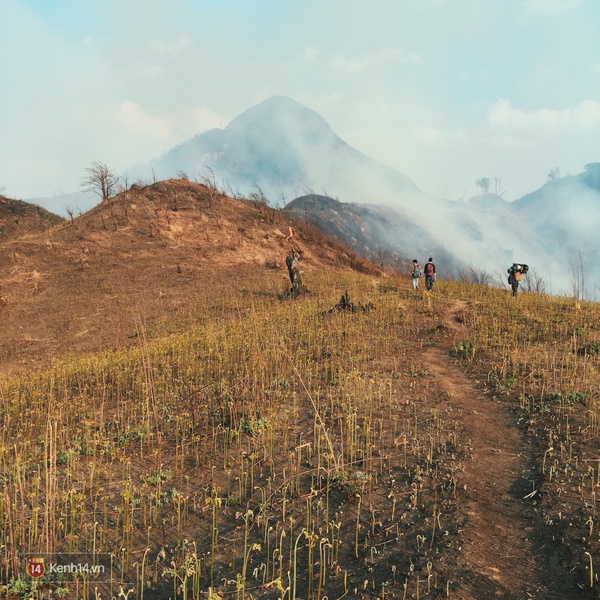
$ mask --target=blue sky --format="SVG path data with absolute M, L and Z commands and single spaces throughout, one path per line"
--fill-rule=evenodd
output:
M 394 167 L 412 178 L 422 190 L 439 197 L 467 198 L 479 192 L 474 182 L 481 177 L 500 178 L 500 189 L 510 201 L 540 187 L 555 166 L 564 174 L 582 172 L 584 164 L 600 161 L 600 2 L 591 0 L 164 0 L 1 0 L 0 11 L 0 187 L 11 198 L 50 196 L 78 190 L 85 167 L 99 160 L 118 172 L 157 155 L 202 131 L 223 126 L 246 109 L 272 95 L 287 95 L 322 115 L 340 137 L 364 153 Z

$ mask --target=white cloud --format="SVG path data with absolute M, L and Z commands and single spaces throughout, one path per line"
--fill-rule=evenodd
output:
M 307 46 L 302 53 L 301 56 L 305 61 L 310 62 L 315 62 L 319 55 L 319 50 L 315 47 L 311 46 Z
M 587 100 L 582 102 L 575 112 L 575 117 L 576 121 L 580 127 L 596 127 L 600 125 L 600 102 L 593 100 Z
M 395 62 L 405 64 L 419 64 L 423 63 L 422 57 L 417 53 L 413 51 L 407 51 L 401 48 L 386 48 L 380 55 L 376 61 L 381 63 L 390 62 Z
M 593 100 L 586 100 L 574 108 L 559 110 L 541 108 L 541 109 L 528 110 L 513 108 L 509 100 L 500 99 L 490 107 L 488 116 L 490 125 L 499 128 L 523 130 L 533 129 L 538 130 L 557 130 L 563 128 L 586 128 L 600 126 L 600 102 Z
M 395 63 L 408 65 L 413 64 L 420 64 L 424 61 L 418 53 L 411 51 L 407 51 L 401 48 L 386 48 L 379 53 L 374 55 L 368 55 L 361 57 L 347 58 L 343 56 L 338 56 L 331 59 L 330 64 L 335 70 L 352 74 L 361 72 L 376 66 Z
M 188 36 L 183 36 L 173 42 L 165 42 L 167 41 L 157 39 L 153 40 L 149 43 L 149 47 L 156 52 L 159 57 L 177 57 L 187 52 L 192 49 L 194 45 L 192 40 Z
M 167 141 L 172 138 L 172 121 L 170 117 L 166 116 L 161 116 L 157 117 L 149 115 L 143 108 L 133 101 L 127 100 L 122 102 L 118 109 L 117 117 L 121 124 L 132 133 L 139 134 Z
M 223 128 L 229 120 L 222 115 L 215 112 L 208 107 L 200 106 L 184 110 L 181 119 L 179 119 L 178 128 L 185 135 L 189 137 L 190 134 L 194 135 L 200 132 L 217 128 Z
M 150 138 L 168 144 L 175 144 L 196 134 L 210 129 L 221 128 L 226 124 L 227 119 L 209 108 L 201 106 L 185 108 L 175 114 L 166 114 L 152 115 L 140 105 L 130 100 L 121 102 L 117 112 L 117 118 L 120 124 L 127 129 L 129 133 L 146 139 Z
M 529 0 L 525 5 L 528 12 L 538 15 L 547 15 L 551 16 L 555 15 L 559 15 L 577 8 L 581 4 L 581 0 Z
M 135 63 L 129 66 L 129 71 L 130 75 L 135 78 L 147 78 L 151 79 L 156 77 L 166 72 L 165 68 L 157 65 L 141 63 Z
M 413 135 L 416 142 L 441 147 L 446 146 L 446 136 L 444 132 L 436 128 L 423 126 L 418 126 L 413 129 Z
M 369 65 L 369 61 L 365 59 L 359 59 L 357 58 L 349 59 L 342 57 L 336 57 L 331 60 L 330 63 L 334 70 L 340 71 L 348 73 L 357 73 L 362 71 L 366 69 Z
M 494 135 L 490 137 L 491 146 L 493 147 L 503 149 L 535 148 L 535 144 L 529 139 L 518 138 L 510 135 Z

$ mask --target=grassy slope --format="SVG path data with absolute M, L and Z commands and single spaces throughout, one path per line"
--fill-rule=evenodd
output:
M 460 465 L 468 454 L 458 414 L 451 414 L 420 356 L 425 345 L 438 343 L 447 331 L 442 316 L 455 297 L 469 300 L 463 319 L 473 328 L 471 337 L 457 346 L 456 357 L 494 394 L 506 401 L 526 429 L 539 440 L 537 495 L 540 528 L 552 528 L 572 549 L 559 567 L 586 585 L 585 552 L 597 557 L 598 541 L 594 526 L 597 458 L 598 306 L 530 295 L 511 300 L 506 292 L 440 281 L 432 297 L 408 292 L 408 282 L 320 271 L 307 281 L 312 294 L 297 301 L 278 302 L 273 288 L 254 275 L 220 289 L 219 301 L 199 298 L 186 317 L 186 331 L 148 342 L 141 324 L 135 347 L 56 363 L 50 370 L 6 378 L 2 385 L 0 458 L 4 492 L 0 499 L 0 579 L 16 592 L 20 570 L 15 552 L 80 551 L 111 552 L 137 597 L 162 597 L 185 585 L 192 598 L 212 589 L 244 597 L 280 598 L 286 588 L 302 597 L 341 597 L 345 592 L 387 597 L 442 597 L 461 584 L 456 565 L 463 522 Z M 371 311 L 325 313 L 346 289 L 354 300 L 375 305 Z
M 220 295 L 245 286 L 245 280 L 253 277 L 262 278 L 265 291 L 281 291 L 287 276 L 284 260 L 292 246 L 299 251 L 303 270 L 308 274 L 314 269 L 372 267 L 315 229 L 259 202 L 230 198 L 211 188 L 186 180 L 170 180 L 142 187 L 135 186 L 71 221 L 66 221 L 42 233 L 0 241 L 0 294 L 5 300 L 0 306 L 0 371 L 26 369 L 65 355 L 127 346 L 142 322 L 150 336 L 165 329 L 175 331 L 191 310 L 199 296 L 211 295 L 211 306 L 220 304 Z
M 532 294 L 522 294 L 513 303 L 497 290 L 476 290 L 464 318 L 473 333 L 456 351 L 472 374 L 478 378 L 491 396 L 505 401 L 514 414 L 515 422 L 527 433 L 537 451 L 530 461 L 536 475 L 531 482 L 529 502 L 535 506 L 538 516 L 532 535 L 544 552 L 548 569 L 557 569 L 565 573 L 565 579 L 572 577 L 580 589 L 581 598 L 596 598 L 597 580 L 594 563 L 600 558 L 600 542 L 594 522 L 596 518 L 596 496 L 600 482 L 599 453 L 599 426 L 600 404 L 598 394 L 600 379 L 600 304 L 584 303 L 568 298 L 553 298 Z

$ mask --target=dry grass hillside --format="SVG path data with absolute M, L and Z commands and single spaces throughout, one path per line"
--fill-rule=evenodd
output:
M 10 239 L 43 232 L 62 222 L 63 218 L 48 211 L 38 206 L 18 200 L 10 199 L 0 195 L 0 242 Z
M 144 329 L 145 333 L 177 329 L 179 323 L 200 304 L 199 299 L 207 295 L 216 303 L 229 286 L 237 286 L 241 267 L 246 273 L 255 271 L 268 293 L 281 293 L 288 286 L 285 256 L 293 246 L 299 250 L 302 269 L 308 271 L 325 268 L 368 270 L 372 268 L 351 251 L 324 237 L 318 230 L 268 207 L 263 203 L 230 198 L 209 187 L 183 180 L 170 180 L 143 187 L 135 186 L 73 220 L 47 219 L 54 227 L 35 233 L 32 225 L 25 236 L 13 236 L 0 245 L 1 263 L 0 294 L 5 300 L 1 309 L 0 358 L 4 370 L 33 364 L 67 354 L 122 346 Z M 38 213 L 31 209 L 22 209 L 23 213 Z
M 600 599 L 597 495 L 600 488 L 600 305 L 526 292 L 514 297 L 501 289 L 446 280 L 441 272 L 432 292 L 414 291 L 408 277 L 374 276 L 373 268 L 301 221 L 292 221 L 262 203 L 228 198 L 209 188 L 178 179 L 129 190 L 74 220 L 1 243 L 2 273 L 0 408 L 0 599 L 42 598 L 210 599 L 320 600 L 327 598 L 442 600 Z M 308 294 L 281 301 L 289 284 L 283 258 L 292 246 L 298 249 Z M 106 567 L 106 571 L 58 572 L 48 566 L 77 563 Z M 44 575 L 29 568 L 47 564 Z
M 440 600 L 599 599 L 600 542 L 596 498 L 600 485 L 600 346 L 600 305 L 525 292 L 514 298 L 504 290 L 440 279 L 431 293 L 413 290 L 407 277 L 374 277 L 367 264 L 311 229 L 260 203 L 230 199 L 207 187 L 179 180 L 129 190 L 69 223 L 3 242 L 2 365 L 0 380 L 0 597 L 12 600 L 31 598 L 219 599 L 318 600 L 325 598 Z M 292 245 L 298 248 L 309 294 L 281 301 L 279 296 L 289 285 L 283 258 Z M 31 574 L 29 565 L 72 564 L 71 556 L 108 569 L 104 572 Z M 332 308 L 346 290 L 352 301 Z

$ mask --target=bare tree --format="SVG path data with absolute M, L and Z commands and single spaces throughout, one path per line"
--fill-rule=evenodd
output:
M 572 289 L 574 298 L 584 300 L 585 298 L 585 278 L 583 257 L 580 250 L 578 253 L 579 263 L 572 262 L 573 277 L 571 281 Z
M 303 284 L 299 267 L 299 254 L 294 247 L 286 257 L 285 261 L 288 269 L 291 284 L 292 288 L 288 292 L 295 298 L 301 294 L 306 291 Z
M 255 191 L 249 194 L 249 199 L 254 201 L 259 211 L 265 218 L 269 223 L 274 223 L 277 211 L 277 208 L 271 207 L 267 198 L 258 184 L 254 184 Z
M 458 272 L 458 280 L 464 283 L 471 283 L 487 287 L 491 284 L 492 280 L 492 276 L 486 271 L 471 266 Z
M 68 217 L 69 215 L 70 222 L 73 227 L 74 223 L 74 216 L 75 210 L 72 206 L 68 205 L 66 206 L 65 207 L 65 212 L 66 210 Z
M 528 273 L 525 281 L 523 286 L 526 291 L 542 295 L 546 294 L 548 290 L 547 288 L 546 281 L 534 269 L 530 269 Z
M 201 176 L 201 182 L 208 190 L 208 207 L 211 208 L 213 201 L 218 197 L 219 191 L 215 178 L 213 170 L 207 166 L 208 174 L 207 176 Z
M 81 186 L 101 197 L 104 202 L 114 195 L 120 178 L 103 163 L 98 161 L 94 161 L 91 166 L 85 169 L 85 175 L 82 181 Z

